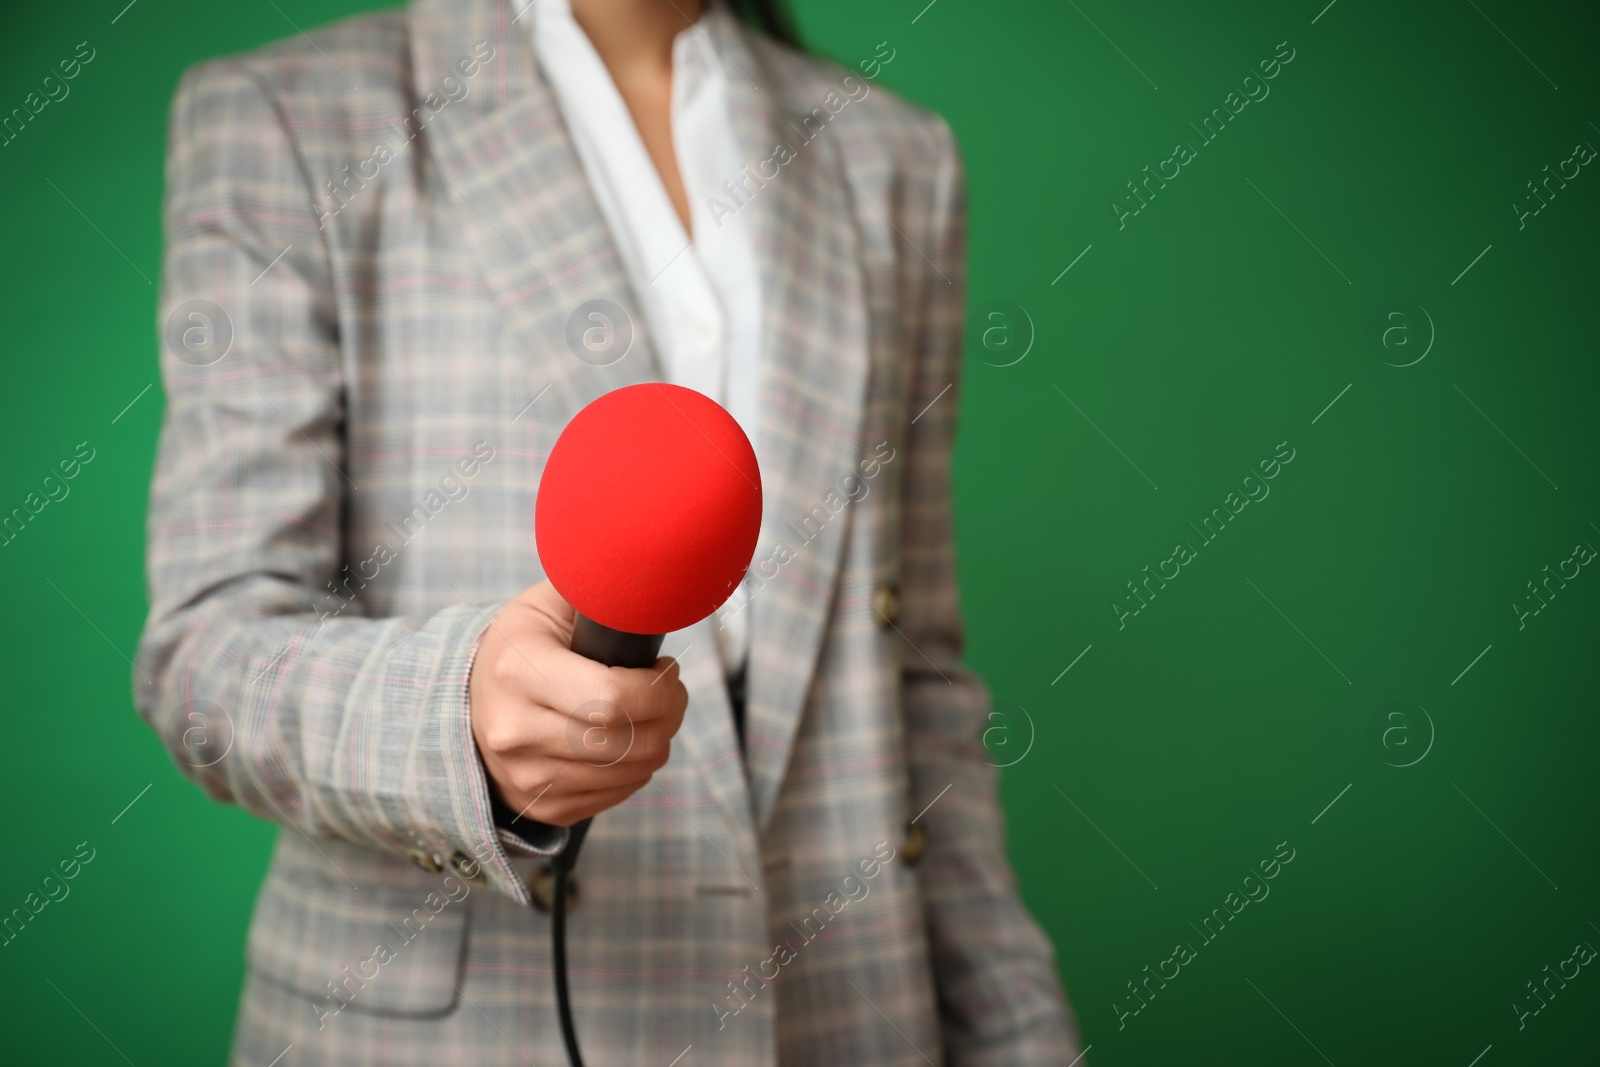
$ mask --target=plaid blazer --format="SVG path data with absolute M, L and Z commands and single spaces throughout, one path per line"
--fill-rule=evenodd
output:
M 140 646 L 137 708 L 206 793 L 285 826 L 254 910 L 234 1064 L 562 1064 L 545 916 L 527 885 L 543 862 L 499 841 L 469 723 L 466 686 L 476 640 L 503 601 L 543 576 L 531 531 L 542 464 L 569 417 L 603 392 L 659 376 L 631 289 L 525 33 L 503 0 L 415 0 L 408 9 L 365 16 L 188 72 L 171 111 L 160 324 L 167 403 L 148 516 L 149 618 Z M 734 122 L 755 174 L 738 198 L 756 222 L 765 316 L 759 438 L 766 504 L 753 581 L 746 748 L 742 759 L 708 622 L 668 637 L 692 699 L 669 763 L 638 795 L 596 819 L 577 871 L 581 892 L 569 924 L 577 1030 L 590 1065 L 1068 1064 L 1079 1048 L 1047 940 L 1021 904 L 1006 857 L 995 770 L 980 740 L 990 707 L 983 684 L 964 667 L 953 558 L 949 472 L 962 350 L 964 195 L 959 159 L 944 122 L 827 63 L 783 49 L 719 14 L 706 27 L 729 66 Z M 624 356 L 600 359 L 573 341 L 593 300 L 608 300 L 639 325 Z

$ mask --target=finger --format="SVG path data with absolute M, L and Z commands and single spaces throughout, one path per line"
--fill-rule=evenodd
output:
M 676 657 L 666 656 L 659 656 L 650 670 L 654 673 L 651 680 L 651 686 L 665 685 L 670 686 L 679 682 L 681 675 L 681 669 Z
M 570 636 L 576 620 L 576 611 L 560 594 L 549 580 L 545 579 L 524 591 L 519 597 L 528 607 L 533 614 L 551 625 L 557 632 L 564 631 L 567 636 L 566 644 L 570 644 Z
M 495 651 L 494 674 L 500 684 L 525 700 L 573 714 L 582 709 L 587 721 L 594 710 L 618 719 L 649 720 L 678 714 L 686 700 L 674 661 L 664 656 L 649 668 L 610 668 L 570 650 L 570 631 L 561 629 L 550 619 L 539 616 L 525 603 L 509 619 L 493 623 L 495 637 L 507 647 Z M 600 702 L 593 708 L 584 708 L 593 702 Z
M 622 787 L 548 799 L 530 808 L 530 817 L 551 825 L 569 826 L 584 819 L 592 817 L 625 801 L 640 789 L 649 779 Z
M 677 675 L 676 662 L 669 662 L 665 676 L 658 667 L 636 668 L 606 667 L 568 650 L 553 650 L 545 659 L 545 673 L 550 683 L 543 702 L 587 721 L 593 721 L 597 714 L 611 722 L 631 721 L 637 723 L 670 718 L 680 715 L 687 702 L 687 693 Z
M 505 791 L 524 803 L 548 793 L 552 796 L 562 796 L 638 784 L 670 761 L 671 749 L 669 744 L 651 754 L 629 759 L 622 749 L 604 761 L 541 756 L 501 760 L 497 778 L 511 787 Z
M 535 773 L 526 768 L 512 774 L 507 788 L 502 788 L 501 793 L 511 807 L 523 815 L 542 819 L 538 812 L 547 812 L 576 798 L 636 790 L 649 781 L 657 768 L 646 766 L 627 768 L 596 768 L 581 764 L 562 763 L 558 766 L 547 764 Z
M 537 716 L 518 717 L 521 723 L 498 736 L 503 746 L 496 750 L 503 758 L 515 760 L 568 760 L 601 767 L 621 762 L 650 762 L 669 746 L 681 724 L 669 718 L 634 722 L 625 717 L 609 716 L 591 708 L 587 717 L 569 716 L 542 707 Z

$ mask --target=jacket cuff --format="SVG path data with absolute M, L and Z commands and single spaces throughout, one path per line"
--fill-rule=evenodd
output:
M 552 856 L 560 853 L 566 846 L 569 836 L 569 828 L 556 826 L 523 817 L 504 802 L 488 779 L 487 770 L 473 736 L 472 747 L 489 800 L 491 817 L 499 844 L 508 852 L 523 856 Z M 470 734 L 470 681 L 472 668 L 484 635 L 488 630 L 490 621 L 498 611 L 498 606 L 493 613 L 484 614 L 485 622 L 475 637 L 465 668 L 462 696 Z
M 459 613 L 460 638 L 443 656 L 436 675 L 434 687 L 450 797 L 449 823 L 439 828 L 450 843 L 440 847 L 452 850 L 445 862 L 473 881 L 531 907 L 532 900 L 526 884 L 512 865 L 512 852 L 528 855 L 533 844 L 510 847 L 495 820 L 493 788 L 477 748 L 471 721 L 470 690 L 471 671 L 484 633 L 503 605 L 446 609 L 449 614 Z
M 555 856 L 566 847 L 570 834 L 569 828 L 548 824 L 521 816 L 506 805 L 491 787 L 491 803 L 493 820 L 501 843 L 511 852 L 521 855 Z

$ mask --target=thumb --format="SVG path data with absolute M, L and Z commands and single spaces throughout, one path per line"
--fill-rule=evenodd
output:
M 564 644 L 569 644 L 576 621 L 576 610 L 564 599 L 549 580 L 545 579 L 524 591 L 521 598 L 536 617 L 548 625 L 549 630 L 560 638 Z

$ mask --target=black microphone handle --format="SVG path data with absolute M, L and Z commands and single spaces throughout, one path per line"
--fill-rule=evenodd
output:
M 571 1067 L 584 1067 L 572 1017 L 568 987 L 565 931 L 567 883 L 593 818 L 570 826 L 567 844 L 551 861 L 553 870 L 552 931 L 553 965 L 560 1027 Z M 634 668 L 652 666 L 658 657 L 664 635 L 641 635 L 612 629 L 579 614 L 576 620 L 571 646 L 574 652 L 608 666 Z
M 652 666 L 658 657 L 665 635 L 645 635 L 616 630 L 578 614 L 570 647 L 575 653 L 610 667 L 640 668 Z M 560 854 L 553 859 L 552 867 L 559 872 L 571 872 L 593 818 L 584 820 L 570 827 L 568 843 Z
M 665 635 L 649 635 L 630 633 L 610 628 L 578 614 L 571 643 L 572 651 L 608 666 L 632 668 L 650 667 L 658 657 Z

